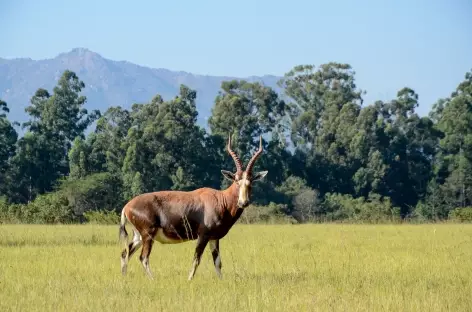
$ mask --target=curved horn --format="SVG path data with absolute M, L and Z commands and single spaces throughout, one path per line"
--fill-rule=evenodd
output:
M 227 149 L 229 153 L 232 157 L 235 163 L 237 170 L 236 174 L 241 174 L 242 172 L 242 165 L 241 161 L 236 154 L 231 148 L 231 133 L 229 136 L 228 142 Z
M 262 147 L 262 136 L 260 136 L 260 143 L 258 151 L 254 154 L 248 163 L 246 169 L 246 171 L 249 175 L 252 171 L 252 169 L 257 158 L 259 157 L 263 150 Z

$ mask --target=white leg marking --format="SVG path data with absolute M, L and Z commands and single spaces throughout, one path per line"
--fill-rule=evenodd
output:
M 188 278 L 189 282 L 193 278 L 196 271 L 196 269 L 199 263 L 199 260 L 198 259 L 194 259 L 191 271 Z
M 199 236 L 197 241 L 197 245 L 195 249 L 194 258 L 194 259 L 191 272 L 190 272 L 188 280 L 192 279 L 194 275 L 196 270 L 200 263 L 202 255 L 208 242 L 208 238 Z
M 133 233 L 134 233 L 132 242 L 135 243 L 135 242 L 142 241 L 142 238 L 139 232 L 135 229 L 133 229 Z
M 134 250 L 133 254 L 142 244 L 142 237 L 138 231 L 134 229 L 133 228 L 134 234 L 132 242 L 132 246 L 130 250 L 132 249 Z
M 221 269 L 222 266 L 219 249 L 215 240 L 212 240 L 208 243 L 210 243 L 210 247 L 214 263 L 215 268 L 217 275 L 221 280 L 222 276 Z M 215 253 L 217 253 L 216 258 L 215 257 Z
M 153 276 L 150 269 L 149 265 L 149 261 L 148 257 L 144 257 L 142 261 L 142 264 L 148 277 L 152 280 L 153 280 Z
M 222 278 L 221 265 L 221 261 L 219 253 L 215 261 L 215 266 L 216 272 L 219 278 L 221 279 Z
M 129 263 L 129 257 L 137 251 L 142 244 L 142 238 L 139 232 L 134 228 L 133 229 L 133 238 L 131 242 L 131 247 L 126 249 L 126 253 L 127 253 L 123 259 L 123 255 L 121 258 L 121 266 L 122 274 L 126 276 L 128 261 Z
M 126 258 L 121 257 L 121 269 L 122 275 L 126 275 L 127 269 L 127 262 Z

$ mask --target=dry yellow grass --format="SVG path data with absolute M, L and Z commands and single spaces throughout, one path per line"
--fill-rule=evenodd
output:
M 195 244 L 191 242 L 178 245 L 154 245 L 150 261 L 155 280 L 148 280 L 135 254 L 131 260 L 126 278 L 120 272 L 120 250 L 117 226 L 80 225 L 74 226 L 42 226 L 0 225 L 0 311 L 299 311 L 470 311 L 472 304 L 472 225 L 339 225 L 326 224 L 322 225 L 236 225 L 221 243 L 223 267 L 223 281 L 217 279 L 208 249 L 193 281 L 187 281 Z

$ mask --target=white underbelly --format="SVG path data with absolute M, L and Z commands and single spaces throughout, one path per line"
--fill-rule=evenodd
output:
M 185 242 L 185 240 L 180 239 L 176 239 L 170 238 L 165 235 L 163 231 L 163 229 L 159 228 L 155 237 L 155 241 L 156 240 L 162 244 L 176 244 Z

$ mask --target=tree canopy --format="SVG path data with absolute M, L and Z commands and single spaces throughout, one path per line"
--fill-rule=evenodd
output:
M 378 220 L 397 218 L 418 218 L 424 220 L 444 220 L 472 205 L 472 72 L 466 72 L 463 80 L 448 98 L 438 99 L 428 116 L 419 116 L 416 111 L 419 96 L 414 89 L 406 87 L 398 90 L 396 97 L 389 100 L 364 103 L 362 90 L 357 87 L 354 72 L 350 65 L 332 62 L 328 64 L 295 66 L 280 79 L 281 94 L 261 83 L 242 80 L 224 81 L 214 103 L 208 131 L 197 124 L 196 91 L 183 84 L 174 98 L 164 99 L 158 93 L 146 103 L 137 103 L 128 109 L 118 106 L 110 107 L 104 112 L 88 111 L 84 108 L 87 98 L 81 94 L 85 85 L 73 71 L 66 70 L 52 91 L 39 88 L 32 97 L 26 111 L 31 119 L 21 125 L 27 132 L 20 138 L 15 128 L 19 124 L 8 119 L 9 108 L 6 102 L 0 100 L 0 195 L 2 199 L 0 221 L 17 220 L 28 222 L 39 216 L 38 222 L 81 221 L 88 211 L 120 211 L 124 202 L 141 193 L 162 190 L 190 190 L 200 187 L 223 188 L 227 186 L 220 170 L 233 170 L 234 163 L 225 150 L 226 140 L 231 133 L 234 139 L 234 149 L 245 162 L 258 146 L 258 137 L 262 135 L 265 152 L 255 167 L 269 171 L 266 180 L 254 189 L 253 211 L 247 215 L 261 219 L 278 216 L 301 222 L 309 220 Z M 85 133 L 95 123 L 93 131 Z

